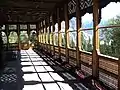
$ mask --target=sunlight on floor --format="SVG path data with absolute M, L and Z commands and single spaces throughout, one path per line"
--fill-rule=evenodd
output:
M 21 50 L 21 60 L 22 70 L 24 74 L 23 77 L 25 84 L 23 90 L 74 90 L 68 85 L 70 84 L 58 82 L 56 81 L 64 81 L 64 80 L 59 74 L 55 73 L 53 69 L 41 58 L 40 57 L 40 56 L 31 49 L 27 50 Z
M 44 90 L 43 85 L 41 84 L 37 84 L 35 85 L 25 85 L 23 89 L 24 90 Z

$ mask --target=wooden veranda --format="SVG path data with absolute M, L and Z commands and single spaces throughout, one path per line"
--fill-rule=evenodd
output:
M 108 56 L 100 54 L 99 37 L 99 29 L 105 28 L 109 28 L 120 27 L 120 26 L 104 27 L 99 27 L 99 24 L 101 20 L 101 9 L 108 5 L 111 2 L 119 2 L 119 0 L 18 0 L 20 1 L 14 0 L 3 0 L 1 1 L 0 2 L 0 18 L 1 32 L 5 33 L 7 37 L 7 43 L 3 43 L 2 39 L 2 35 L 1 33 L 0 55 L 1 59 L 0 60 L 1 72 L 5 67 L 4 63 L 6 63 L 9 55 L 12 58 L 19 58 L 17 57 L 21 54 L 19 53 L 15 54 L 13 51 L 21 52 L 19 51 L 25 50 L 27 56 L 27 50 L 31 48 L 43 58 L 45 59 L 45 62 L 49 63 L 50 61 L 58 65 L 63 68 L 68 70 L 70 72 L 75 73 L 75 69 L 79 70 L 85 74 L 85 79 L 91 77 L 91 80 L 94 80 L 101 83 L 97 86 L 106 87 L 101 89 L 95 88 L 91 89 L 89 85 L 84 85 L 86 87 L 88 86 L 88 88 L 82 88 L 84 89 L 82 90 L 107 90 L 108 88 L 111 89 L 120 90 L 120 60 L 117 58 L 108 57 Z M 84 30 L 92 30 L 93 32 L 93 48 L 92 52 L 86 52 L 81 49 L 82 45 L 81 36 L 82 38 L 81 33 Z M 70 47 L 69 42 L 70 44 L 69 25 L 69 21 L 72 17 L 76 17 L 76 46 L 74 49 Z M 87 13 L 93 13 L 93 28 L 87 29 L 82 29 L 82 22 L 81 18 Z M 9 43 L 9 35 L 14 32 L 17 34 L 17 42 Z M 24 41 L 21 38 L 22 32 L 26 34 L 27 36 L 27 41 L 22 42 Z M 64 26 L 65 31 L 63 32 L 60 30 L 62 29 L 61 24 L 62 21 L 66 22 L 65 23 L 65 28 Z M 36 35 L 36 38 L 34 43 L 30 43 L 30 40 L 33 40 L 30 35 Z M 64 33 L 65 37 L 65 44 L 63 47 L 62 42 L 62 33 Z M 58 26 L 57 28 L 58 30 L 56 33 L 55 27 L 56 22 Z M 33 64 L 31 60 L 29 53 L 28 56 L 32 64 Z M 84 82 L 84 79 L 81 80 L 80 82 Z M 57 41 L 57 45 L 55 45 L 55 41 Z M 55 34 L 57 34 L 57 38 L 56 39 Z M 46 89 L 44 86 L 44 90 L 47 90 L 49 89 Z M 46 58 L 47 56 L 47 59 L 44 58 L 44 54 Z M 14 55 L 19 55 L 15 57 L 14 56 Z M 92 84 L 90 84 L 91 86 L 92 88 Z M 75 90 L 75 86 L 73 86 Z M 83 89 L 80 89 L 76 89 L 81 90 Z M 45 71 L 48 72 L 50 71 Z M 87 82 L 86 80 L 85 83 Z M 7 90 L 9 89 L 4 89 Z

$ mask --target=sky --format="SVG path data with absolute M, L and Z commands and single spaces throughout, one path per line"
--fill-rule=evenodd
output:
M 102 9 L 102 20 L 107 20 L 112 18 L 116 16 L 116 15 L 120 15 L 120 2 L 114 3 L 116 2 L 111 2 L 111 3 L 107 5 L 107 6 Z M 88 13 L 86 14 L 82 17 L 83 22 L 90 21 L 91 21 L 93 16 L 91 16 L 93 15 Z
M 112 18 L 116 16 L 116 15 L 120 15 L 120 9 L 119 11 L 120 7 L 120 2 L 115 3 L 117 2 L 112 2 L 110 3 L 106 6 L 107 7 L 102 8 L 102 21 L 107 21 L 107 20 Z M 82 15 L 82 20 L 83 24 L 82 22 L 83 25 L 82 25 L 85 29 L 86 27 L 86 22 L 88 26 L 89 25 L 88 27 L 90 28 L 91 27 L 91 23 L 93 20 L 93 15 L 88 13 L 86 13 L 83 17 Z M 69 26 L 70 24 L 70 28 L 68 29 L 74 29 L 75 31 L 76 27 L 76 19 L 74 16 L 70 21 Z M 61 24 L 62 28 L 61 26 L 62 31 L 61 29 L 62 33 L 63 32 L 65 28 L 65 23 L 64 20 Z M 57 27 L 57 25 L 54 26 Z

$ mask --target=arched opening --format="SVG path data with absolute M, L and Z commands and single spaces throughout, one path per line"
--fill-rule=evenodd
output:
M 116 2 L 113 2 L 109 3 L 106 7 L 102 9 L 102 13 L 101 17 L 102 17 L 101 21 L 99 25 L 100 29 L 99 28 L 100 36 L 99 35 L 100 42 L 100 53 L 106 55 L 114 57 L 117 57 L 118 59 L 120 52 L 120 9 L 119 11 L 120 6 L 120 2 L 114 3 Z
M 54 45 L 57 46 L 58 46 L 58 23 L 55 24 L 55 25 L 54 38 Z
M 82 23 L 81 36 L 81 40 L 82 44 L 81 48 L 83 51 L 92 52 L 93 48 L 93 14 L 86 13 L 82 18 Z
M 11 31 L 9 35 L 9 43 L 12 43 L 10 44 L 14 43 L 18 43 L 18 36 L 16 32 L 15 31 Z
M 33 48 L 37 43 L 37 35 L 35 30 L 31 30 L 33 31 L 30 31 L 30 44 Z
M 7 44 L 7 37 L 6 33 L 2 31 L 1 33 L 2 35 L 3 44 Z
M 76 48 L 76 34 L 77 36 L 76 32 L 77 28 L 76 30 L 76 17 L 72 17 L 69 21 L 69 47 L 72 48 Z
M 63 47 L 65 47 L 65 43 L 66 45 L 65 40 L 65 21 L 62 21 L 61 24 L 61 39 L 62 37 L 61 42 L 62 42 L 61 45 Z
M 20 37 L 21 49 L 28 49 L 29 47 L 29 40 L 27 31 L 20 31 Z
M 18 47 L 18 37 L 17 32 L 13 31 L 11 31 L 8 37 L 9 39 L 9 48 L 12 49 L 17 49 Z

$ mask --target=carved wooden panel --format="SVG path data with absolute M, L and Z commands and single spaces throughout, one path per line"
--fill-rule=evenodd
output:
M 84 9 L 89 7 L 93 5 L 92 1 L 93 3 L 93 0 L 79 0 L 80 4 L 80 9 Z
M 81 70 L 85 72 L 86 74 L 91 75 L 92 75 L 92 69 L 84 65 L 81 65 Z
M 113 77 L 109 75 L 102 72 L 99 72 L 99 79 L 110 87 L 115 88 L 113 89 L 117 90 L 118 83 L 117 79 L 116 79 Z
M 61 53 L 65 55 L 65 48 L 61 48 Z
M 66 61 L 66 57 L 62 55 L 61 54 L 61 59 L 64 61 Z
M 82 61 L 90 65 L 92 65 L 92 55 L 88 54 L 82 52 L 80 55 L 81 55 L 80 58 L 81 56 L 81 61 Z
M 71 0 L 68 4 L 68 10 L 69 14 L 75 13 L 76 11 L 76 0 Z
M 9 25 L 9 30 L 16 30 L 17 29 L 17 25 Z
M 118 75 L 118 64 L 115 62 L 109 61 L 104 58 L 100 57 L 99 60 L 99 67 L 105 70 L 115 74 Z
M 75 66 L 76 66 L 76 62 L 77 64 L 76 59 L 70 58 L 69 58 L 69 61 L 70 65 Z
M 58 49 L 58 47 L 55 47 L 55 51 L 58 52 L 59 52 Z
M 93 5 L 92 1 L 94 0 L 79 0 L 80 6 L 81 11 L 83 9 L 85 9 Z M 76 0 L 71 0 L 68 4 L 68 10 L 69 14 L 75 13 L 76 11 Z
M 30 24 L 30 29 L 36 29 L 36 24 Z
M 69 56 L 75 58 L 76 58 L 76 50 L 73 50 L 69 49 Z

